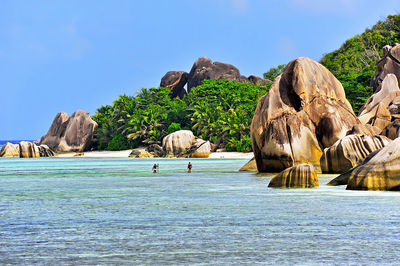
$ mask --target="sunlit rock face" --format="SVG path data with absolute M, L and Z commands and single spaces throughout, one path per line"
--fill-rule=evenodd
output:
M 392 116 L 398 113 L 398 104 L 400 101 L 400 90 L 398 84 L 398 80 L 394 74 L 387 74 L 383 81 L 380 85 L 379 90 L 372 95 L 367 101 L 365 105 L 360 109 L 359 114 L 359 120 L 364 124 L 369 124 L 373 126 L 377 127 L 382 130 L 391 123 Z
M 160 87 L 164 87 L 167 88 L 171 90 L 171 98 L 172 98 L 180 97 L 182 100 L 187 93 L 184 87 L 186 84 L 188 80 L 188 73 L 187 73 L 183 71 L 170 71 L 165 74 L 161 80 L 160 85 Z
M 318 187 L 319 184 L 316 172 L 313 166 L 308 164 L 301 164 L 286 169 L 274 177 L 270 182 L 268 186 L 278 188 L 309 188 Z
M 188 130 L 180 130 L 175 132 L 174 132 L 164 137 L 162 143 L 162 147 L 165 155 L 171 155 L 178 156 L 184 154 L 188 153 L 187 152 L 192 146 L 196 141 L 192 131 Z
M 78 110 L 70 117 L 65 113 L 62 112 L 58 113 L 51 126 L 47 134 L 41 138 L 40 145 L 45 144 L 51 149 L 59 153 L 68 152 L 81 152 L 86 151 L 91 147 L 94 131 L 98 124 L 83 110 Z
M 192 147 L 193 152 L 191 152 L 189 156 L 192 158 L 207 158 L 210 156 L 211 150 L 211 143 L 208 141 L 203 140 L 201 139 L 197 139 L 195 143 Z
M 29 142 L 25 141 L 21 141 L 19 144 L 20 158 L 36 158 L 40 157 L 40 153 L 39 148 L 36 144 Z
M 381 89 L 382 83 L 385 78 L 388 74 L 394 74 L 399 81 L 400 77 L 400 44 L 393 47 L 387 45 L 383 47 L 383 53 L 384 57 L 377 63 L 377 71 L 372 80 L 370 85 L 374 88 L 374 93 L 377 93 Z
M 258 171 L 263 172 L 278 172 L 295 165 L 305 163 L 311 164 L 320 172 L 320 160 L 324 148 L 330 147 L 356 125 L 362 134 L 374 135 L 371 129 L 362 125 L 355 115 L 350 104 L 346 99 L 343 87 L 330 71 L 320 64 L 308 58 L 301 57 L 290 62 L 280 76 L 276 78 L 268 93 L 259 99 L 251 125 L 251 134 L 253 150 L 255 155 Z
M 325 149 L 321 158 L 321 166 L 322 172 L 327 173 L 343 173 L 354 167 L 361 160 L 368 156 L 370 153 L 387 145 L 391 140 L 384 136 L 378 136 L 356 135 L 348 135 L 338 141 L 330 147 Z
M 400 138 L 397 138 L 383 148 L 372 153 L 368 156 L 356 167 L 344 176 L 348 178 L 347 190 L 367 190 L 400 191 Z
M 8 142 L 4 145 L 3 145 L 1 150 L 0 151 L 0 157 L 19 157 L 19 145 L 17 144 L 13 144 L 9 142 Z

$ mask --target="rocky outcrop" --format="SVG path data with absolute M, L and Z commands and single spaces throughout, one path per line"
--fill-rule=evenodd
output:
M 381 89 L 382 83 L 385 78 L 389 74 L 395 74 L 398 81 L 400 78 L 400 45 L 397 44 L 395 47 L 390 47 L 392 46 L 387 45 L 383 47 L 383 52 L 384 58 L 380 60 L 377 64 L 377 71 L 373 78 L 371 82 L 371 86 L 373 87 L 375 93 Z
M 7 142 L 2 148 L 0 152 L 0 157 L 13 157 L 28 158 L 49 157 L 53 157 L 57 155 L 46 145 L 42 145 L 38 146 L 33 142 L 22 141 L 18 144 L 14 144 Z
M 200 57 L 194 64 L 189 74 L 187 88 L 189 93 L 192 88 L 201 85 L 203 80 L 208 79 L 225 79 L 239 82 L 241 79 L 241 75 L 238 69 L 232 65 L 218 62 L 213 63 L 210 59 L 205 57 Z
M 152 144 L 145 148 L 147 149 L 144 149 L 155 157 L 163 157 L 164 153 L 163 148 L 157 144 Z
M 311 164 L 320 172 L 320 160 L 323 149 L 329 147 L 342 138 L 356 125 L 362 134 L 374 135 L 374 133 L 359 122 L 345 96 L 343 86 L 324 66 L 308 58 L 297 58 L 289 63 L 282 74 L 276 78 L 270 89 L 269 93 L 260 98 L 251 124 L 251 132 L 252 144 L 258 170 L 262 172 L 277 172 L 298 164 L 306 163 Z
M 247 79 L 252 83 L 256 85 L 263 86 L 264 86 L 268 83 L 270 83 L 273 81 L 269 81 L 271 80 L 261 78 L 255 75 L 250 75 Z
M 165 74 L 161 80 L 160 85 L 160 87 L 164 87 L 170 89 L 171 91 L 171 98 L 175 98 L 178 97 L 182 99 L 187 94 L 185 89 L 184 87 L 186 84 L 188 80 L 188 73 L 187 73 L 183 71 L 170 71 Z
M 201 139 L 197 139 L 195 144 L 193 145 L 191 149 L 194 150 L 190 155 L 191 158 L 207 158 L 210 156 L 211 150 L 211 145 L 209 141 L 205 141 Z
M 281 172 L 273 178 L 270 182 L 268 186 L 278 188 L 311 188 L 319 186 L 317 175 L 315 170 L 313 166 L 308 164 L 301 164 L 288 168 Z
M 400 137 L 400 119 L 396 119 L 387 126 L 382 130 L 381 135 L 383 135 L 393 140 L 399 137 Z
M 239 171 L 258 171 L 255 158 L 252 158 L 252 159 L 239 169 Z
M 146 150 L 143 149 L 139 150 L 135 149 L 130 153 L 129 157 L 138 158 L 153 158 L 154 156 L 154 155 L 150 153 Z
M 377 127 L 382 130 L 391 123 L 392 115 L 396 113 L 397 109 L 397 104 L 400 100 L 400 90 L 398 84 L 397 77 L 393 74 L 387 74 L 382 82 L 379 86 L 379 90 L 372 95 L 367 101 L 365 105 L 360 109 L 359 116 L 360 121 L 364 124 L 369 124 Z
M 323 173 L 343 173 L 354 167 L 360 161 L 366 157 L 372 152 L 381 148 L 387 145 L 391 140 L 383 136 L 372 136 L 374 137 L 363 135 L 348 135 L 334 143 L 331 147 L 324 149 L 324 151 L 320 161 L 321 167 Z
M 21 158 L 36 158 L 40 157 L 40 153 L 39 148 L 36 144 L 29 142 L 25 141 L 21 141 L 19 144 L 20 159 Z
M 391 190 L 400 191 L 400 138 L 397 138 L 388 145 L 383 148 L 372 153 L 363 160 L 359 165 L 349 172 L 348 184 L 346 189 L 351 190 Z
M 47 145 L 51 149 L 59 153 L 68 152 L 80 152 L 87 151 L 90 147 L 93 137 L 94 130 L 97 126 L 97 123 L 91 119 L 89 115 L 84 110 L 78 110 L 70 117 L 65 113 L 62 112 L 58 113 L 51 126 L 47 134 L 41 138 L 40 145 Z
M 209 58 L 201 57 L 194 63 L 188 76 L 187 89 L 190 93 L 191 88 L 198 86 L 202 84 L 203 80 L 208 79 L 224 79 L 244 83 L 248 82 L 261 86 L 263 86 L 271 81 L 264 79 L 254 75 L 249 76 L 248 78 L 240 74 L 240 71 L 236 67 L 232 65 L 219 62 L 213 62 Z
M 192 131 L 188 130 L 181 130 L 174 132 L 164 137 L 162 143 L 163 150 L 165 155 L 170 155 L 179 156 L 185 154 L 192 146 L 195 142 L 196 141 Z
M 19 145 L 17 144 L 13 144 L 9 142 L 8 142 L 4 145 L 3 145 L 1 150 L 0 151 L 0 157 L 19 157 Z
M 48 146 L 43 144 L 38 146 L 39 152 L 40 157 L 52 157 L 56 156 L 55 152 L 48 147 Z

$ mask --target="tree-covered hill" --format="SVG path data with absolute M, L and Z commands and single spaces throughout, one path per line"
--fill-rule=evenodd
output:
M 366 29 L 364 33 L 355 36 L 346 41 L 339 49 L 324 55 L 320 62 L 332 72 L 340 81 L 343 85 L 348 99 L 352 105 L 355 112 L 357 113 L 360 107 L 363 105 L 373 92 L 370 83 L 372 78 L 376 71 L 377 62 L 382 58 L 382 47 L 388 44 L 391 45 L 400 42 L 400 15 L 388 16 L 385 21 L 380 21 L 374 25 L 371 29 Z

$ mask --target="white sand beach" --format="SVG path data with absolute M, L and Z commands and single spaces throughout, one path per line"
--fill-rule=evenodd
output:
M 128 157 L 132 150 L 123 150 L 121 151 L 91 151 L 80 153 L 69 153 L 59 154 L 58 157 L 72 157 L 95 158 L 124 158 Z M 251 152 L 246 153 L 236 152 L 215 152 L 210 154 L 210 159 L 250 159 L 254 157 L 254 154 Z

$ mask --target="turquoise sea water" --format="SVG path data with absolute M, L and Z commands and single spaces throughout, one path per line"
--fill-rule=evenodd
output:
M 188 175 L 185 171 L 188 159 L 137 159 L 41 158 L 35 159 L 1 158 L 0 163 L 0 264 L 75 264 L 117 264 L 121 265 L 144 264 L 275 264 L 399 264 L 400 257 L 400 193 L 347 191 L 342 187 L 329 187 L 325 185 L 334 176 L 319 176 L 321 187 L 314 189 L 271 189 L 267 187 L 271 176 L 236 172 L 247 160 L 209 159 L 192 159 L 193 173 Z M 151 168 L 155 162 L 160 164 L 160 174 L 151 174 Z

